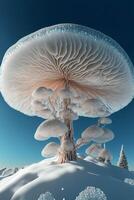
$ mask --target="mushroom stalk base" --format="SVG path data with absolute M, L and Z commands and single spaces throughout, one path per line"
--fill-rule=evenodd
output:
M 58 163 L 64 163 L 69 161 L 73 161 L 77 160 L 77 158 L 75 146 L 74 141 L 73 143 L 72 138 L 68 138 L 66 134 L 65 137 L 64 135 L 61 139 L 61 149 L 59 153 Z M 72 149 L 67 151 L 65 149 L 64 151 L 64 146 L 66 142 L 69 142 L 73 147 Z
M 68 132 L 63 136 L 61 138 L 61 147 L 59 152 L 59 156 L 58 163 L 64 163 L 69 161 L 73 161 L 77 160 L 76 148 L 75 146 L 73 132 L 73 124 L 71 120 L 69 119 L 64 119 L 64 121 L 68 128 Z M 68 110 L 68 106 L 70 102 L 70 100 L 69 99 L 65 99 L 64 102 L 64 111 L 66 112 L 67 108 Z
M 65 163 L 69 161 L 73 161 L 77 160 L 76 152 L 74 149 L 73 151 L 65 152 L 60 152 L 59 155 L 58 163 L 62 163 L 60 164 Z

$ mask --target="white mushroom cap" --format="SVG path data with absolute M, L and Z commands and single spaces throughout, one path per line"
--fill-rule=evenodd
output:
M 131 101 L 134 95 L 134 79 L 133 66 L 127 55 L 121 47 L 113 40 L 107 36 L 97 31 L 83 26 L 71 24 L 61 24 L 42 29 L 21 39 L 6 52 L 1 66 L 2 68 L 2 94 L 6 102 L 12 107 L 28 115 L 33 115 L 31 108 L 31 100 L 33 91 L 40 87 L 44 87 L 53 90 L 59 90 L 63 88 L 68 84 L 68 87 L 77 93 L 88 97 L 88 99 L 98 99 L 103 106 L 103 111 L 105 110 L 104 117 L 123 108 Z M 99 109 L 99 113 L 91 114 L 92 117 L 102 115 Z M 81 110 L 78 114 L 86 116 Z M 90 116 L 90 109 L 89 112 L 87 116 Z
M 92 155 L 93 157 L 93 155 L 97 156 L 103 148 L 102 148 L 100 144 L 94 144 L 90 145 L 86 150 L 85 153 L 88 155 Z
M 103 117 L 98 120 L 100 124 L 111 124 L 112 122 L 113 121 L 109 118 Z
M 42 156 L 45 157 L 52 157 L 58 154 L 58 150 L 60 146 L 60 145 L 54 142 L 51 142 L 47 144 L 43 149 L 41 153 Z
M 92 140 L 96 138 L 100 137 L 104 134 L 104 130 L 96 125 L 93 125 L 84 130 L 82 134 L 81 135 L 82 138 L 86 140 Z
M 35 139 L 40 140 L 44 140 L 49 137 L 59 137 L 64 135 L 68 130 L 67 126 L 62 122 L 56 119 L 51 119 L 53 120 L 47 120 L 40 124 L 36 131 L 35 136 L 34 134 Z
M 114 139 L 114 133 L 109 129 L 103 128 L 104 132 L 103 135 L 102 135 L 99 137 L 93 139 L 95 142 L 100 143 L 105 143 L 110 141 Z
M 107 109 L 105 105 L 99 100 L 95 99 L 88 99 L 90 100 L 86 100 L 82 105 L 81 108 L 82 110 L 85 114 L 85 116 L 93 117 L 97 117 L 106 116 L 110 115 L 110 113 Z

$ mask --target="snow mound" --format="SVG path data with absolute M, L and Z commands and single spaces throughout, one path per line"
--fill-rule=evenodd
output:
M 50 158 L 42 161 L 38 163 L 33 164 L 20 170 L 16 173 L 0 181 L 0 200 L 38 200 L 41 194 L 44 194 L 49 191 L 53 196 L 57 200 L 74 200 L 78 197 L 79 193 L 89 186 L 96 187 L 94 188 L 99 188 L 103 191 L 106 196 L 108 200 L 134 200 L 134 188 L 130 185 L 125 183 L 124 180 L 126 177 L 129 178 L 134 179 L 134 174 L 124 169 L 117 167 L 109 165 L 105 165 L 101 166 L 97 160 L 88 161 L 80 159 L 68 163 L 62 164 L 57 164 L 56 158 Z
M 134 179 L 129 178 L 125 178 L 124 182 L 134 186 Z
M 75 200 L 107 200 L 107 198 L 103 191 L 98 188 L 92 187 L 88 187 L 80 193 L 78 197 L 77 196 Z
M 0 170 L 0 175 L 1 177 L 2 173 L 7 169 L 5 168 L 1 169 Z
M 16 173 L 19 169 L 17 168 L 9 169 L 3 168 L 5 169 L 0 170 L 0 180 L 2 180 L 2 179 L 12 175 Z

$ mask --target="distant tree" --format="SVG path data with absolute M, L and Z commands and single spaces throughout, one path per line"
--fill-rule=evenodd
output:
M 118 166 L 122 168 L 128 169 L 128 164 L 126 156 L 124 151 L 124 147 L 122 144 L 119 158 L 117 165 Z

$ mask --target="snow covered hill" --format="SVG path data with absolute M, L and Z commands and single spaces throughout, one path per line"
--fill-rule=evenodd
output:
M 94 160 L 89 157 L 85 159 L 87 160 L 77 159 L 79 161 L 62 164 L 58 164 L 55 162 L 55 158 L 51 159 L 47 159 L 29 166 L 23 169 L 21 169 L 15 174 L 4 179 L 0 181 L 0 200 L 38 200 L 40 194 L 44 194 L 46 192 L 51 192 L 56 200 L 75 200 L 79 193 L 89 186 L 94 186 L 101 189 L 105 194 L 107 196 L 107 200 L 134 200 L 134 186 L 128 184 L 124 182 L 124 178 L 129 178 L 134 179 L 134 174 L 124 169 L 119 168 L 111 165 L 108 166 Z
M 5 169 L 1 169 L 0 172 L 0 180 L 1 180 L 6 177 L 10 176 L 16 173 L 19 169 L 17 168 L 9 169 L 3 168 Z

